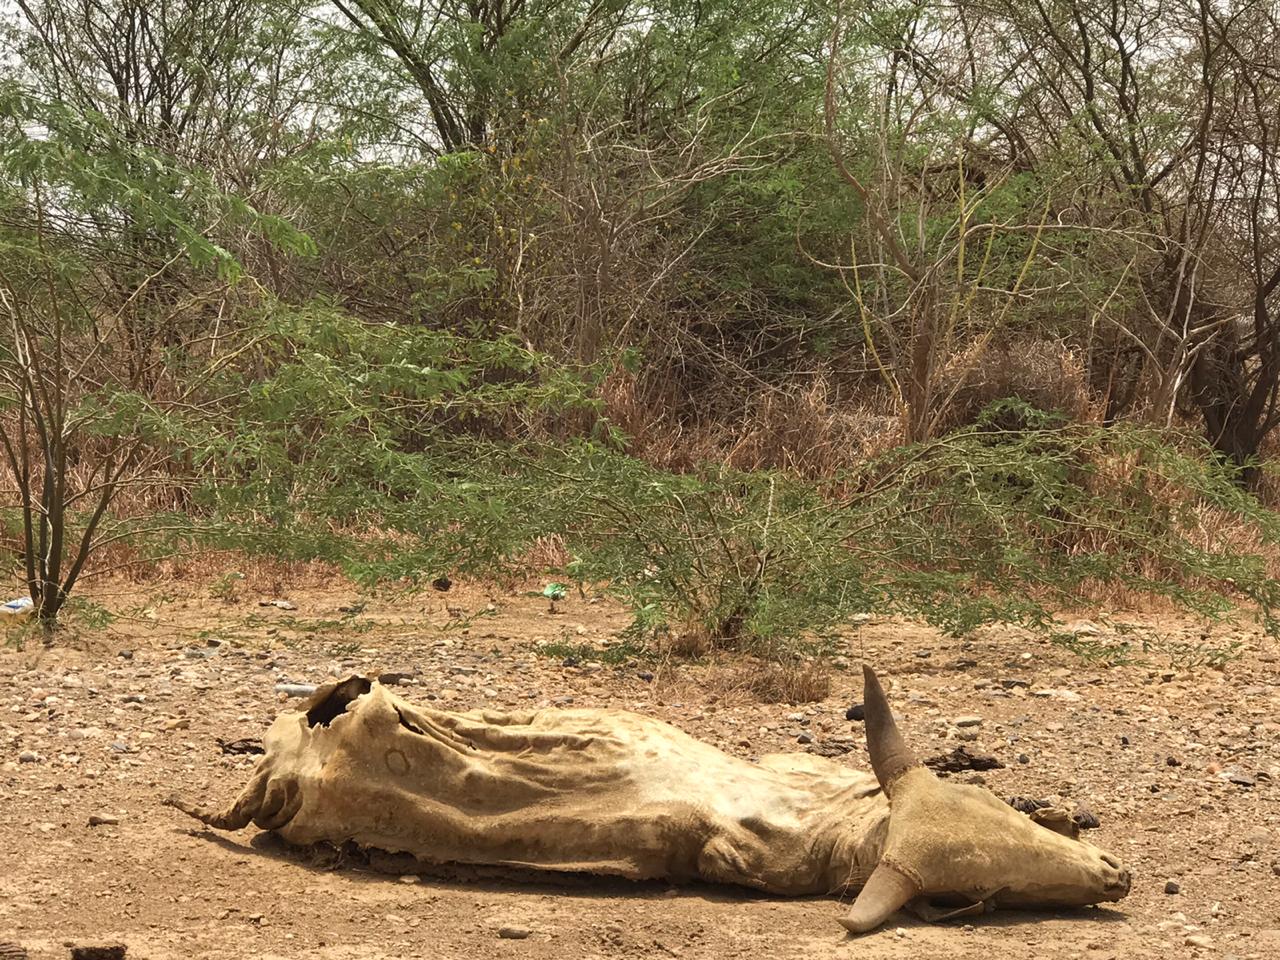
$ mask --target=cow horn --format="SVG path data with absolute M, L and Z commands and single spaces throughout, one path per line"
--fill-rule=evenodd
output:
M 883 859 L 877 866 L 856 899 L 849 913 L 840 921 L 850 933 L 859 934 L 875 929 L 897 910 L 920 893 L 916 885 L 909 877 Z
M 244 828 L 261 813 L 263 801 L 267 791 L 269 777 L 266 770 L 259 770 L 231 806 L 225 810 L 219 811 L 197 805 L 190 804 L 176 796 L 167 797 L 164 803 L 181 811 L 209 826 L 222 830 L 238 830 Z
M 900 734 L 881 685 L 870 667 L 864 665 L 864 702 L 866 738 L 872 766 L 875 775 L 886 795 L 891 795 L 892 783 L 902 774 L 911 768 L 919 766 L 919 762 Z

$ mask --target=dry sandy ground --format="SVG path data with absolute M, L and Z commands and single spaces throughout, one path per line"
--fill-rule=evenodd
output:
M 33 957 L 66 957 L 69 944 L 122 942 L 132 957 L 390 958 L 837 957 L 1124 958 L 1198 956 L 1280 959 L 1280 666 L 1275 642 L 1248 632 L 1217 631 L 1210 643 L 1240 642 L 1240 656 L 1220 669 L 1201 664 L 1200 634 L 1193 625 L 1150 621 L 1145 662 L 1112 668 L 1011 630 L 990 629 L 963 643 L 910 624 L 874 621 L 851 632 L 829 699 L 801 706 L 760 704 L 725 681 L 731 670 L 718 664 L 570 664 L 535 652 L 538 641 L 609 644 L 626 621 L 617 609 L 571 596 L 553 616 L 541 599 L 469 588 L 399 600 L 374 599 L 356 615 L 340 612 L 355 596 L 330 590 L 293 591 L 294 611 L 258 607 L 256 595 L 226 603 L 158 587 L 128 604 L 135 612 L 69 647 L 4 649 L 0 663 L 0 940 L 21 943 Z M 845 907 L 832 899 L 780 900 L 722 888 L 593 880 L 558 886 L 466 875 L 399 878 L 282 849 L 253 830 L 216 836 L 159 802 L 172 791 L 221 803 L 247 780 L 253 758 L 223 754 L 218 742 L 260 736 L 282 705 L 272 685 L 347 672 L 414 671 L 403 694 L 457 708 L 609 704 L 649 712 L 741 756 L 809 748 L 844 754 L 848 764 L 866 767 L 860 724 L 844 720 L 845 708 L 860 699 L 859 659 L 878 666 L 905 731 L 925 757 L 964 744 L 1005 761 L 1005 768 L 960 777 L 984 782 L 1001 796 L 1057 797 L 1089 807 L 1102 822 L 1089 838 L 1127 861 L 1136 878 L 1131 896 L 1115 906 L 1056 914 L 1000 913 L 973 921 L 930 926 L 902 915 L 874 935 L 849 940 L 835 921 Z M 503 924 L 531 928 L 525 941 L 497 938 Z M 981 726 L 959 729 L 952 721 L 963 714 L 981 716 Z M 90 827 L 91 815 L 119 821 Z

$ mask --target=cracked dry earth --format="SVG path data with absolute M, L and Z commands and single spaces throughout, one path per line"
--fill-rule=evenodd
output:
M 1217 629 L 1211 643 L 1240 643 L 1239 656 L 1222 667 L 1195 666 L 1201 633 L 1193 623 L 1145 618 L 1151 649 L 1138 664 L 1110 668 L 1014 630 L 991 628 L 961 642 L 912 624 L 873 621 L 851 630 L 827 700 L 800 706 L 761 704 L 733 685 L 742 664 L 595 663 L 538 654 L 540 642 L 609 645 L 627 620 L 617 608 L 570 597 L 553 616 L 543 600 L 469 587 L 408 599 L 373 599 L 357 614 L 339 612 L 354 599 L 340 587 L 291 591 L 295 611 L 258 607 L 259 596 L 224 604 L 169 585 L 164 600 L 132 596 L 137 612 L 69 647 L 4 649 L 0 663 L 0 941 L 21 944 L 32 957 L 66 957 L 68 945 L 123 943 L 136 958 L 374 958 L 853 957 L 1096 958 L 1199 957 L 1280 958 L 1280 671 L 1277 643 L 1252 632 Z M 1088 838 L 1126 860 L 1136 879 L 1128 899 L 1102 908 L 1047 914 L 1008 913 L 932 926 L 900 914 L 873 935 L 848 940 L 836 920 L 847 906 L 831 899 L 783 900 L 725 888 L 587 879 L 555 884 L 456 870 L 396 877 L 348 859 L 289 851 L 252 829 L 226 836 L 203 831 L 160 801 L 175 790 L 192 799 L 223 802 L 247 781 L 254 757 L 224 753 L 219 743 L 259 737 L 284 704 L 273 686 L 351 672 L 408 674 L 397 690 L 453 709 L 605 704 L 655 714 L 728 751 L 748 757 L 779 750 L 819 750 L 866 770 L 861 724 L 844 718 L 861 694 L 857 665 L 864 656 L 881 671 L 903 730 L 923 757 L 964 747 L 1002 760 L 1003 769 L 955 774 L 997 792 L 1085 805 L 1102 823 Z M 531 931 L 526 940 L 499 937 L 503 926 Z M 1094 643 L 1114 642 L 1105 626 Z

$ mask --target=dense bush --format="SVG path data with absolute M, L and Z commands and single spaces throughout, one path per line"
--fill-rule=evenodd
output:
M 935 441 L 894 449 L 820 486 L 777 472 L 743 473 L 722 468 L 681 475 L 665 474 L 621 455 L 587 450 L 556 474 L 567 479 L 554 493 L 575 560 L 570 572 L 582 580 L 605 582 L 637 611 L 634 630 L 643 636 L 685 637 L 684 646 L 731 646 L 774 655 L 837 626 L 859 611 L 899 612 L 961 634 L 988 622 L 1007 621 L 1045 629 L 1053 624 L 1053 610 L 1091 584 L 1124 584 L 1140 594 L 1159 594 L 1200 615 L 1221 616 L 1245 600 L 1271 630 L 1279 593 L 1270 571 L 1280 520 L 1237 486 L 1233 468 L 1223 466 L 1202 442 L 1136 427 L 1105 428 L 1074 423 L 1008 400 L 988 407 L 976 423 Z M 1232 526 L 1233 538 L 1205 538 L 1210 522 Z

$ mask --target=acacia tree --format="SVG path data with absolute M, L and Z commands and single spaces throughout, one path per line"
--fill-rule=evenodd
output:
M 1280 328 L 1275 321 L 1277 278 L 1275 254 L 1276 126 L 1268 105 L 1275 93 L 1277 23 L 1273 5 L 1246 0 L 1224 7 L 1201 0 L 1167 4 L 1138 0 L 1020 0 L 1006 3 L 928 5 L 933 16 L 949 16 L 947 33 L 925 32 L 884 43 L 918 86 L 966 107 L 975 121 L 965 161 L 972 164 L 996 155 L 1010 170 L 1032 172 L 1040 181 L 1048 215 L 1042 253 L 1061 269 L 1072 297 L 1047 292 L 1061 307 L 1060 318 L 1045 317 L 1047 328 L 1080 344 L 1089 356 L 1092 384 L 1105 401 L 1107 420 L 1133 412 L 1167 426 L 1185 411 L 1199 416 L 1212 445 L 1237 466 L 1249 462 L 1275 424 L 1280 378 Z M 928 102 L 918 94 L 911 101 L 923 110 Z
M 39 622 L 50 628 L 79 579 L 93 550 L 110 542 L 115 534 L 106 512 L 120 490 L 147 473 L 154 461 L 138 433 L 122 433 L 113 427 L 120 414 L 102 405 L 100 395 L 108 392 L 107 340 L 94 331 L 113 330 L 116 318 L 90 315 L 97 308 L 84 303 L 85 264 L 51 226 L 48 200 L 42 184 L 33 186 L 29 196 L 31 222 L 19 234 L 10 223 L 0 244 L 0 310 L 8 324 L 0 353 L 0 443 L 18 501 L 24 576 Z
M 0 92 L 0 316 L 8 333 L 0 347 L 0 442 L 18 517 L 25 580 L 41 624 L 51 628 L 95 551 L 122 540 L 137 541 L 167 529 L 173 522 L 146 493 L 164 479 L 170 490 L 183 484 L 160 471 L 200 433 L 210 380 L 236 353 L 237 338 L 223 336 L 215 321 L 234 302 L 241 265 L 207 236 L 211 223 L 234 224 L 299 253 L 309 249 L 309 241 L 286 225 L 217 190 L 207 176 L 190 173 L 154 152 L 120 139 L 101 119 L 36 100 L 10 86 Z M 112 510 L 126 489 L 139 494 L 132 510 L 119 515 Z M 147 254 L 163 241 L 168 258 L 156 267 Z M 135 333 L 143 325 L 157 335 L 140 344 Z M 151 296 L 154 286 L 168 285 L 163 296 Z
M 954 400 L 991 342 L 1029 314 L 1046 266 L 1037 259 L 1046 211 L 1040 200 L 1041 183 L 990 146 L 1000 131 L 984 121 L 987 112 L 955 93 L 972 65 L 973 51 L 953 41 L 964 17 L 921 5 L 909 5 L 884 15 L 845 20 L 839 8 L 830 40 L 824 102 L 825 136 L 835 167 L 858 201 L 859 220 L 850 237 L 848 262 L 825 265 L 840 270 L 852 302 L 854 320 L 875 367 L 897 405 L 907 442 L 926 441 L 940 429 Z
M 1205 200 L 1217 213 L 1213 236 L 1224 243 L 1202 258 L 1208 293 L 1201 296 L 1220 321 L 1210 334 L 1202 334 L 1189 379 L 1189 396 L 1204 419 L 1213 446 L 1240 466 L 1255 459 L 1264 438 L 1280 423 L 1280 124 L 1274 112 L 1280 88 L 1280 15 L 1273 4 L 1243 3 L 1229 14 L 1202 0 L 1195 9 L 1203 44 L 1213 53 L 1207 64 L 1220 78 L 1211 136 L 1206 136 L 1204 166 L 1214 169 L 1213 191 Z M 1250 465 L 1245 477 L 1256 480 L 1256 470 Z
M 663 1 L 658 5 L 547 0 L 535 3 L 409 3 L 359 1 L 339 5 L 346 33 L 365 44 L 370 69 L 399 93 L 401 126 L 418 133 L 394 163 L 317 172 L 334 189 L 312 205 L 314 235 L 334 238 L 331 282 L 361 315 L 513 333 L 539 349 L 575 362 L 593 363 L 638 346 L 651 361 L 643 372 L 618 376 L 638 395 L 635 407 L 685 422 L 741 412 L 749 393 L 791 377 L 786 365 L 817 342 L 826 357 L 838 356 L 849 337 L 832 320 L 839 282 L 810 268 L 794 242 L 799 229 L 807 247 L 829 257 L 846 203 L 831 191 L 833 180 L 810 111 L 823 79 L 815 69 L 828 26 L 822 4 Z

